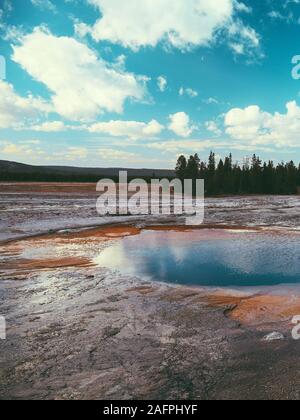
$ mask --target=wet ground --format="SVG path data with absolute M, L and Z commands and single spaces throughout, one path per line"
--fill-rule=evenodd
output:
M 26 187 L 27 191 L 18 186 L 13 188 L 3 187 L 0 205 L 1 240 L 22 237 L 27 239 L 2 242 L 0 250 L 0 314 L 7 318 L 7 340 L 0 340 L 0 399 L 186 399 L 299 399 L 300 371 L 300 342 L 291 338 L 291 318 L 300 313 L 300 295 L 296 287 L 267 289 L 259 292 L 251 291 L 192 288 L 144 281 L 131 275 L 120 274 L 94 264 L 95 255 L 122 240 L 124 236 L 136 237 L 149 223 L 151 229 L 181 231 L 188 228 L 178 226 L 183 220 L 159 219 L 163 226 L 157 226 L 158 220 L 152 216 L 127 220 L 99 218 L 95 212 L 95 197 L 91 189 L 75 191 L 65 189 Z M 299 197 L 246 197 L 214 199 L 207 200 L 206 225 L 239 229 L 246 227 L 289 232 L 293 234 L 299 227 Z M 266 336 L 273 332 L 282 333 L 282 339 L 275 341 L 265 341 Z M 111 225 L 82 231 L 69 229 L 106 223 Z M 27 235 L 44 234 L 31 239 Z

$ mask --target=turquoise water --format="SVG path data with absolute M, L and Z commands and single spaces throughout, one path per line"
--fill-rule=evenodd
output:
M 103 251 L 96 259 L 97 264 L 125 274 L 139 277 L 146 280 L 189 285 L 221 287 L 241 286 L 250 287 L 300 283 L 300 235 L 271 234 L 252 232 L 239 232 L 215 230 L 196 230 L 191 232 L 157 231 L 143 231 L 140 235 L 127 237 L 117 242 Z

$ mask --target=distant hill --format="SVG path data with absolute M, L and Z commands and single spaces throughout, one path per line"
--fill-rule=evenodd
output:
M 117 178 L 120 170 L 127 170 L 129 178 L 172 178 L 175 176 L 175 172 L 171 170 L 151 169 L 138 169 L 116 168 L 85 168 L 62 166 L 38 166 L 28 165 L 20 163 L 0 160 L 0 181 L 31 182 L 95 182 L 104 177 Z

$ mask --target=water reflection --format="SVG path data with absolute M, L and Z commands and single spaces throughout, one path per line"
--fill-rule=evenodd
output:
M 299 250 L 300 240 L 299 236 L 246 232 L 237 232 L 214 230 L 197 230 L 188 232 L 176 232 L 144 231 L 138 236 L 125 238 L 102 252 L 95 260 L 98 265 L 117 270 L 123 273 L 140 277 L 144 279 L 189 285 L 216 286 L 228 287 L 233 286 L 263 286 L 296 283 L 300 283 L 300 257 Z

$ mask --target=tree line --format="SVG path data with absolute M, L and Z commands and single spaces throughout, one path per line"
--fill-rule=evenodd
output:
M 70 183 L 97 183 L 100 179 L 104 179 L 108 178 L 107 174 L 79 174 L 73 173 L 67 174 L 50 172 L 38 171 L 38 170 L 30 172 L 18 172 L 3 170 L 2 171 L 0 167 L 0 182 L 26 182 L 31 183 L 37 182 Z M 154 172 L 152 176 L 148 176 L 140 177 L 143 179 L 149 184 L 151 184 L 151 178 L 158 178 Z M 119 175 L 110 176 L 108 177 L 118 185 L 119 179 Z M 133 181 L 136 177 L 132 176 L 128 176 L 128 182 Z
M 258 194 L 281 195 L 297 194 L 300 186 L 300 164 L 297 168 L 293 160 L 287 163 L 283 162 L 275 165 L 273 161 L 263 162 L 258 156 L 254 154 L 251 159 L 246 159 L 242 165 L 233 161 L 232 153 L 217 162 L 215 153 L 211 152 L 207 162 L 201 160 L 197 154 L 193 155 L 188 158 L 182 155 L 178 159 L 175 170 L 177 177 L 183 181 L 185 179 L 205 179 L 205 190 L 207 195 L 246 194 Z

